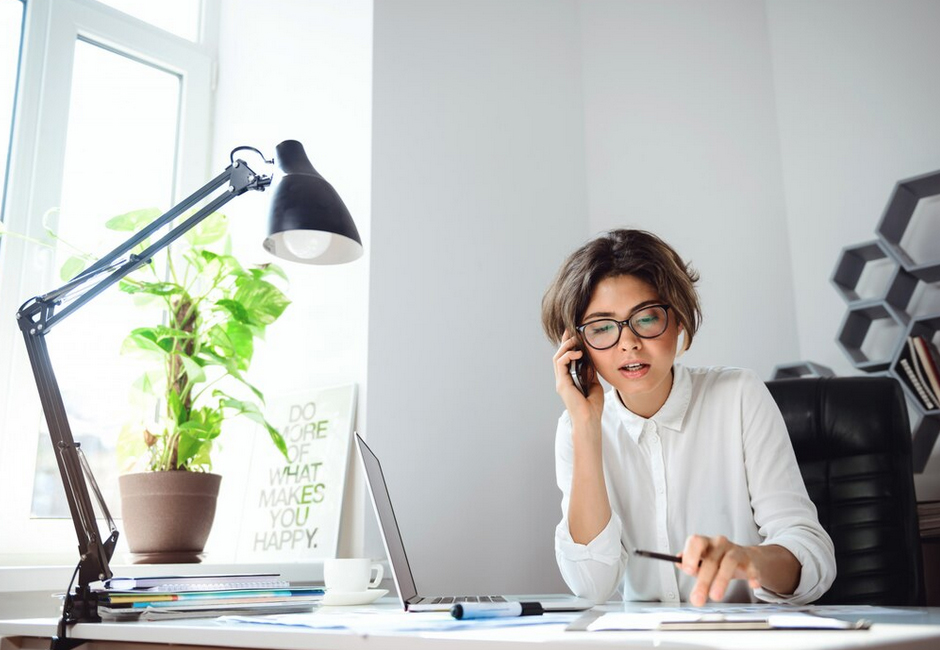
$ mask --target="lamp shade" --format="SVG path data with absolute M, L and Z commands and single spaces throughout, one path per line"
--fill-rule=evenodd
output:
M 363 253 L 362 242 L 354 221 L 338 193 L 312 166 L 300 141 L 288 140 L 277 145 L 275 157 L 277 165 L 283 173 L 274 190 L 268 222 L 268 235 L 263 245 L 266 250 L 279 258 L 307 264 L 340 264 L 358 259 Z

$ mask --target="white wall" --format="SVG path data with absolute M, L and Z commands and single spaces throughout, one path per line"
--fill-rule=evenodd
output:
M 371 249 L 368 438 L 383 464 L 419 590 L 507 591 L 520 593 L 564 589 L 554 562 L 552 532 L 560 513 L 552 459 L 554 428 L 562 407 L 553 390 L 551 350 L 539 328 L 540 297 L 565 253 L 587 237 L 581 106 L 580 60 L 576 4 L 564 1 L 478 1 L 394 0 L 375 3 L 373 134 L 373 244 Z
M 580 3 L 583 56 L 588 210 L 592 232 L 631 225 L 657 232 L 701 273 L 700 291 L 704 314 L 703 326 L 683 362 L 692 365 L 727 365 L 751 368 L 767 379 L 776 363 L 799 360 L 795 323 L 792 317 L 793 293 L 766 19 L 763 4 L 745 0 L 724 3 L 594 0 Z

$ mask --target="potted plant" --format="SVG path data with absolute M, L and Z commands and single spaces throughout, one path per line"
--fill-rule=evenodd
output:
M 139 303 L 160 302 L 166 313 L 165 321 L 135 328 L 126 337 L 121 352 L 143 356 L 147 369 L 131 389 L 160 403 L 157 422 L 125 427 L 118 442 L 118 456 L 134 460 L 137 471 L 119 476 L 125 534 L 137 561 L 198 561 L 211 528 L 221 477 L 212 473 L 211 453 L 226 421 L 240 416 L 261 424 L 286 458 L 287 450 L 283 437 L 262 415 L 263 393 L 246 379 L 257 339 L 264 337 L 266 327 L 277 320 L 290 302 L 272 280 L 287 281 L 284 272 L 273 263 L 247 268 L 231 255 L 225 215 L 213 214 L 173 244 L 164 262 L 148 264 L 121 281 L 120 288 Z M 121 215 L 106 222 L 110 230 L 135 232 L 161 214 L 148 208 Z M 71 277 L 89 261 L 86 256 L 75 256 L 66 263 L 62 276 Z

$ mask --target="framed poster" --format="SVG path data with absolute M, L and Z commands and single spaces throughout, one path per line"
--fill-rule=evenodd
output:
M 267 431 L 262 428 L 256 434 L 248 476 L 244 511 L 237 546 L 237 561 L 294 561 L 336 557 L 345 481 L 356 407 L 357 387 L 352 384 L 343 386 L 294 393 L 268 399 L 265 413 L 268 420 L 284 437 L 288 451 L 288 461 L 270 442 Z

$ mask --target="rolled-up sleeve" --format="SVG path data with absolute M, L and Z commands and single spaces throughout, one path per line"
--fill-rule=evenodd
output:
M 808 496 L 782 416 L 765 385 L 755 375 L 745 384 L 744 437 L 745 460 L 751 504 L 763 545 L 778 545 L 790 551 L 801 564 L 800 580 L 793 594 L 777 594 L 765 589 L 755 589 L 755 596 L 763 601 L 779 603 L 804 604 L 815 601 L 828 590 L 837 575 L 833 542 L 819 522 L 815 506 Z
M 623 574 L 627 559 L 621 540 L 622 524 L 617 514 L 613 513 L 605 528 L 586 545 L 575 542 L 571 537 L 567 517 L 573 471 L 573 451 L 571 439 L 571 425 L 566 411 L 559 420 L 556 436 L 556 475 L 558 486 L 562 493 L 562 518 L 555 531 L 555 553 L 560 572 L 567 585 L 576 596 L 598 603 L 606 602 L 616 589 Z

